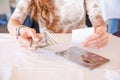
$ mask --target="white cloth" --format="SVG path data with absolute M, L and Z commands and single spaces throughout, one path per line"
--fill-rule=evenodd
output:
M 6 66 L 8 67 L 3 67 L 1 68 L 0 66 L 0 80 L 9 80 L 11 76 L 12 68 L 13 67 L 10 67 Z
M 35 80 L 69 80 L 83 80 L 83 73 L 82 69 L 80 69 L 78 65 L 75 65 L 69 61 L 54 54 L 53 55 L 53 51 L 49 49 L 38 49 L 37 51 L 33 51 L 25 50 L 19 47 L 16 41 L 11 36 L 5 35 L 0 35 L 0 80 Z
M 82 66 L 76 64 L 64 58 L 54 54 L 53 53 L 58 50 L 62 50 L 68 48 L 69 43 L 70 45 L 71 38 L 71 34 L 57 34 L 53 35 L 58 42 L 58 44 L 56 45 L 51 46 L 41 49 L 36 50 L 38 51 L 32 51 L 24 50 L 20 48 L 15 40 L 7 34 L 6 35 L 2 34 L 0 34 L 0 80 L 41 80 L 99 80 L 108 80 L 105 74 L 106 74 L 104 69 L 108 69 L 113 71 L 115 71 L 115 73 L 113 77 L 117 76 L 116 71 L 118 71 L 120 68 L 120 62 L 119 64 L 120 58 L 120 53 L 119 55 L 120 49 L 120 39 L 114 36 L 110 35 L 110 41 L 107 46 L 102 49 L 96 51 L 95 53 L 96 53 L 109 59 L 110 59 L 110 62 L 107 63 L 102 66 L 101 66 L 94 70 L 90 70 L 85 68 Z M 111 75 L 111 71 L 110 72 Z M 87 32 L 86 33 L 87 35 Z
M 108 80 L 120 80 L 120 70 L 118 71 L 113 70 L 105 69 L 105 74 Z

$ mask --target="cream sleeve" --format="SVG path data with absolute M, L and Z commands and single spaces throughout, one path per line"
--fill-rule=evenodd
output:
M 20 0 L 17 5 L 14 12 L 13 13 L 11 17 L 12 19 L 16 19 L 20 21 L 21 25 L 23 23 L 29 12 L 28 10 L 27 10 L 29 5 L 31 1 L 32 0 Z
M 85 6 L 90 19 L 92 23 L 93 24 L 97 18 L 101 18 L 102 16 L 101 12 L 99 7 L 98 0 L 85 0 Z

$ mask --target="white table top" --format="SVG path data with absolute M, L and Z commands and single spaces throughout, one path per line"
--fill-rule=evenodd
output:
M 120 70 L 120 38 L 110 35 L 110 40 L 107 46 L 102 49 L 92 51 L 107 58 L 111 61 L 98 68 L 93 70 L 90 70 L 72 62 L 66 59 L 54 54 L 54 52 L 67 49 L 69 46 L 71 38 L 71 34 L 56 34 L 52 35 L 57 39 L 58 42 L 59 43 L 53 46 L 41 49 L 39 49 L 36 51 L 31 51 L 25 50 L 18 46 L 17 40 L 8 34 L 0 34 L 0 80 L 120 80 L 116 78 L 113 78 L 115 79 L 110 78 L 110 75 L 113 75 L 113 73 L 115 74 L 113 77 L 117 76 Z M 107 77 L 109 73 L 109 77 L 108 79 Z

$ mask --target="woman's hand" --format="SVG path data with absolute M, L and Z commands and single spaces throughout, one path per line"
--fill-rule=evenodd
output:
M 20 46 L 21 46 L 28 49 L 36 49 L 34 47 L 30 47 L 31 43 L 31 39 L 32 40 L 37 43 L 38 42 L 40 41 L 40 37 L 39 37 L 34 29 L 26 27 L 22 27 L 21 29 L 20 27 L 20 37 L 19 35 L 18 40 L 20 44 Z
M 89 36 L 83 44 L 83 47 L 93 48 L 96 49 L 97 48 L 98 49 L 103 47 L 107 44 L 109 39 L 109 35 L 106 31 L 106 26 L 102 26 L 104 25 L 96 27 L 95 26 L 95 30 L 93 35 Z

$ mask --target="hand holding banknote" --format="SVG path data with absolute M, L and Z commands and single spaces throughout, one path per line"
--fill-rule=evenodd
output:
M 54 44 L 58 42 L 54 39 L 54 38 L 48 31 L 44 31 L 39 34 L 37 33 L 36 32 L 34 29 L 26 27 L 20 29 L 20 34 L 21 34 L 18 38 L 18 40 L 21 46 L 27 49 L 34 49 L 46 47 Z
M 41 41 L 41 40 L 40 36 L 38 36 L 35 30 L 31 28 L 26 27 L 22 27 L 21 29 L 20 27 L 20 36 L 18 37 L 18 41 L 21 47 L 29 49 L 27 48 L 31 46 L 31 40 L 32 40 L 37 43 Z M 31 49 L 34 49 L 32 46 Z

